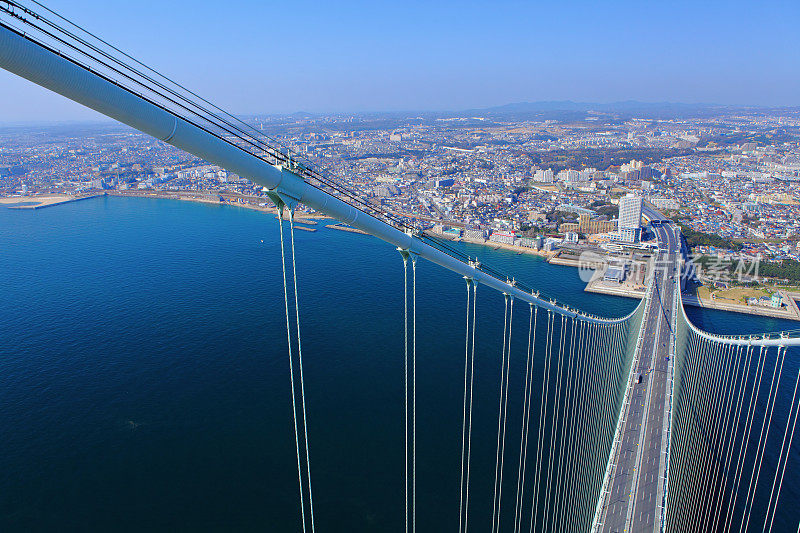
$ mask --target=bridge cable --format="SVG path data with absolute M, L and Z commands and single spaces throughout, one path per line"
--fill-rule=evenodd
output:
M 715 478 L 718 478 L 717 486 L 712 494 L 709 518 L 711 522 L 706 522 L 706 528 L 716 528 L 719 514 L 722 504 L 721 497 L 726 488 L 728 483 L 727 469 L 728 451 L 732 448 L 731 437 L 732 433 L 737 429 L 735 418 L 736 410 L 734 405 L 739 402 L 741 386 L 737 386 L 742 369 L 744 346 L 739 345 L 735 347 L 736 355 L 736 361 L 730 387 L 731 391 L 722 428 L 723 433 L 721 447 L 719 451 L 720 457 L 715 469 Z
M 534 480 L 534 488 L 531 511 L 530 533 L 534 530 L 537 522 L 539 502 L 538 500 L 541 475 L 541 466 L 543 449 L 542 445 L 545 432 L 547 407 L 549 392 L 549 379 L 554 319 L 554 315 L 552 311 L 548 309 L 547 336 L 546 334 L 544 377 L 542 388 L 543 392 L 540 403 L 540 415 L 538 421 L 538 439 L 536 459 L 536 466 Z
M 690 498 L 692 502 L 691 511 L 693 515 L 693 521 L 696 529 L 700 526 L 702 509 L 701 502 L 707 500 L 707 463 L 713 452 L 712 440 L 715 433 L 716 424 L 713 420 L 715 416 L 717 392 L 721 381 L 717 374 L 720 368 L 724 366 L 723 361 L 728 346 L 721 343 L 712 343 L 713 353 L 711 359 L 711 370 L 706 373 L 706 382 L 704 398 L 700 408 L 700 413 L 708 413 L 701 422 L 701 429 L 702 439 L 700 444 L 697 448 L 697 467 L 694 471 L 704 475 L 694 484 L 692 492 L 695 497 Z
M 509 296 L 510 302 L 508 314 L 508 332 L 507 341 L 504 337 L 504 347 L 505 375 L 501 374 L 501 393 L 502 437 L 498 426 L 498 447 L 499 466 L 496 470 L 496 480 L 497 510 L 495 522 L 493 525 L 493 531 L 499 531 L 501 511 L 502 485 L 503 481 L 507 418 L 508 395 L 510 368 L 510 361 L 513 315 L 513 310 L 514 296 Z
M 691 431 L 695 423 L 692 413 L 691 407 L 699 385 L 700 363 L 702 359 L 702 352 L 705 342 L 705 338 L 693 332 L 692 337 L 692 345 L 686 363 L 687 368 L 685 372 L 687 378 L 682 387 L 685 394 L 681 395 L 681 429 L 678 433 L 681 437 L 680 452 L 680 462 L 681 474 L 677 478 L 680 484 L 680 490 L 678 494 L 684 495 L 688 487 L 688 477 L 691 465 L 691 458 L 687 456 L 688 448 L 692 442 L 693 437 Z M 674 520 L 679 531 L 684 529 L 685 511 L 686 507 L 681 500 L 681 505 L 672 506 L 675 510 L 674 515 Z
M 604 476 L 604 464 L 607 464 L 606 446 L 610 447 L 615 437 L 615 420 L 612 416 L 616 398 L 611 392 L 615 390 L 614 377 L 617 372 L 617 364 L 612 351 L 609 357 L 609 344 L 614 341 L 609 340 L 608 326 L 600 324 L 601 333 L 598 337 L 598 343 L 599 355 L 605 360 L 603 369 L 598 378 L 602 380 L 601 387 L 598 397 L 603 400 L 599 411 L 597 431 L 592 433 L 599 435 L 599 442 L 596 453 L 597 457 L 593 472 L 597 472 L 600 477 L 599 491 L 603 491 L 602 478 Z M 602 495 L 598 493 L 597 498 Z M 588 511 L 591 512 L 591 505 Z
M 706 496 L 700 493 L 700 482 L 697 477 L 702 473 L 702 478 L 706 477 L 704 463 L 709 455 L 707 448 L 711 438 L 708 434 L 708 429 L 712 424 L 707 424 L 705 413 L 713 413 L 711 399 L 715 397 L 716 391 L 712 391 L 710 387 L 714 387 L 718 382 L 715 378 L 718 365 L 722 358 L 719 352 L 723 344 L 703 340 L 704 344 L 711 353 L 703 352 L 703 369 L 700 382 L 700 397 L 691 403 L 700 415 L 695 417 L 699 442 L 692 447 L 692 466 L 690 470 L 692 474 L 691 483 L 688 490 L 690 503 L 687 508 L 687 514 L 691 516 L 692 525 L 699 526 L 699 519 L 697 515 L 697 501 Z
M 605 369 L 605 361 L 600 356 L 598 347 L 599 341 L 599 324 L 591 324 L 591 334 L 589 338 L 588 354 L 592 367 L 589 398 L 596 399 L 603 397 L 600 393 L 601 379 Z M 590 522 L 592 518 L 592 502 L 596 501 L 594 494 L 594 488 L 587 482 L 584 488 L 583 505 L 586 510 L 585 521 Z M 584 472 L 590 477 L 597 467 L 598 461 L 597 457 L 598 451 L 592 447 L 587 453 L 583 465 Z M 598 417 L 587 414 L 586 422 L 586 435 L 596 435 L 598 428 Z M 596 410 L 599 406 L 593 400 L 591 408 Z M 588 523 L 585 527 L 589 527 Z
M 572 369 L 574 357 L 576 330 L 576 318 L 571 317 L 570 322 L 569 351 L 567 381 L 565 387 L 566 388 L 561 429 L 561 436 L 559 440 L 558 473 L 556 479 L 556 490 L 554 494 L 554 505 L 553 524 L 555 529 L 560 521 L 560 516 L 563 506 L 560 504 L 563 498 L 562 487 L 562 473 L 566 472 L 563 464 L 565 443 L 569 435 L 569 427 L 566 416 L 572 404 Z
M 727 491 L 727 486 L 731 480 L 729 477 L 731 463 L 733 455 L 733 451 L 736 447 L 736 439 L 739 429 L 739 422 L 742 410 L 743 398 L 746 391 L 752 358 L 753 348 L 749 343 L 744 351 L 746 356 L 744 356 L 745 362 L 744 369 L 741 375 L 735 402 L 736 406 L 728 442 L 722 477 L 724 483 L 719 492 L 718 499 L 718 503 L 715 514 L 715 518 L 711 530 L 718 531 L 719 522 L 723 505 L 723 499 Z
M 467 296 L 465 342 L 465 365 L 464 402 L 462 422 L 462 446 L 459 514 L 459 532 L 466 531 L 468 522 L 469 484 L 469 471 L 470 459 L 473 401 L 474 366 L 474 345 L 476 290 L 477 285 L 472 278 L 466 278 L 467 286 Z M 470 307 L 470 288 L 473 292 L 472 304 Z M 470 335 L 472 339 L 472 355 L 470 358 Z M 472 321 L 470 321 L 470 311 L 472 315 Z M 465 452 L 466 454 L 466 466 L 465 463 Z
M 767 521 L 769 521 L 769 526 L 768 531 L 772 530 L 786 468 L 787 467 L 794 433 L 800 411 L 800 401 L 797 405 L 797 409 L 795 409 L 795 400 L 800 380 L 800 368 L 799 368 L 792 399 L 789 405 L 789 410 L 786 429 L 784 435 L 775 475 L 770 494 L 763 530 L 767 531 Z M 778 477 L 780 471 L 780 480 L 772 511 L 772 516 L 770 519 L 770 507 L 772 506 L 773 494 Z M 792 428 L 787 447 L 786 439 L 790 424 Z M 794 422 L 791 421 L 794 410 Z M 784 450 L 785 448 L 786 454 L 784 460 Z M 781 462 L 783 462 L 783 467 L 781 471 Z
M 416 395 L 417 390 L 416 369 L 417 364 L 416 351 L 416 272 L 417 256 L 412 254 L 412 303 L 413 307 L 412 326 L 412 456 L 412 531 L 416 533 Z
M 584 372 L 587 381 L 584 387 L 588 400 L 582 404 L 577 433 L 581 435 L 588 435 L 590 430 L 590 410 L 595 409 L 593 403 L 595 378 L 597 374 L 596 368 L 597 358 L 593 357 L 592 346 L 595 339 L 595 331 L 596 325 L 592 323 L 586 323 L 585 344 L 582 348 L 582 357 Z M 572 521 L 576 523 L 576 529 L 583 529 L 588 516 L 591 497 L 589 493 L 589 486 L 582 482 L 576 500 L 577 510 Z M 585 475 L 590 466 L 590 450 L 586 447 L 579 447 L 581 453 L 575 469 L 577 475 Z
M 602 495 L 598 492 L 603 490 L 602 481 L 608 460 L 606 449 L 610 451 L 615 435 L 616 420 L 613 416 L 614 406 L 618 397 L 611 392 L 615 390 L 613 379 L 617 372 L 616 358 L 607 356 L 609 343 L 609 329 L 607 325 L 603 324 L 598 326 L 602 330 L 598 338 L 598 355 L 605 360 L 603 369 L 598 378 L 602 381 L 599 396 L 603 401 L 598 418 L 598 430 L 592 433 L 599 435 L 599 444 L 596 451 L 597 458 L 593 470 L 600 479 L 596 498 L 592 498 L 590 502 L 594 501 Z M 591 505 L 588 511 L 591 512 Z
M 738 352 L 738 347 L 728 343 L 725 351 L 726 355 L 723 378 L 720 387 L 714 411 L 716 418 L 714 435 L 708 468 L 710 475 L 705 482 L 707 487 L 701 507 L 702 528 L 708 532 L 709 523 L 714 511 L 717 489 L 724 481 L 719 478 L 719 468 L 722 463 L 724 448 L 724 439 L 727 427 L 731 404 L 729 400 L 732 396 L 734 391 L 731 381 L 735 378 L 738 364 L 734 362 L 734 358 Z
M 775 367 L 778 371 L 774 389 L 771 383 L 767 401 L 767 410 L 765 410 L 765 417 L 762 423 L 763 444 L 761 434 L 759 437 L 759 447 L 756 448 L 756 455 L 758 458 L 757 470 L 754 466 L 755 481 L 753 483 L 753 475 L 752 473 L 750 483 L 754 487 L 748 511 L 748 499 L 750 495 L 750 484 L 748 487 L 748 493 L 745 502 L 746 520 L 740 527 L 740 531 L 746 531 L 752 514 L 752 508 L 755 503 L 755 494 L 760 474 L 775 405 L 785 359 L 786 348 L 778 346 Z M 775 371 L 773 371 L 773 380 L 775 380 Z M 764 429 L 764 423 L 766 423 L 766 432 Z
M 283 215 L 284 207 L 279 205 L 279 211 L 278 215 L 281 247 L 281 256 L 286 317 L 288 350 L 292 400 L 294 429 L 296 448 L 300 497 L 302 528 L 305 533 L 306 529 L 306 521 L 304 495 L 303 473 L 301 463 L 301 448 L 300 444 L 297 417 L 297 405 L 296 398 L 293 356 L 292 351 L 292 342 L 289 307 L 288 286 L 286 271 L 286 258 L 284 241 L 283 220 Z
M 595 344 L 597 337 L 596 332 L 597 324 L 590 323 L 587 328 L 587 345 L 585 351 L 588 372 L 587 397 L 591 399 L 586 402 L 581 433 L 592 436 L 593 419 L 592 414 L 597 407 L 595 403 L 597 397 L 597 379 L 602 370 L 598 366 L 600 358 L 596 356 Z M 588 483 L 583 483 L 579 504 L 584 516 L 579 518 L 581 522 L 580 529 L 588 528 L 591 515 L 592 489 Z M 590 476 L 593 460 L 593 450 L 588 446 L 583 455 L 580 466 L 580 473 L 586 477 Z
M 473 309 L 471 339 L 470 362 L 470 378 L 469 401 L 469 412 L 467 436 L 467 451 L 466 474 L 466 484 L 464 508 L 464 533 L 468 528 L 469 495 L 470 477 L 471 451 L 472 416 L 473 410 L 473 395 L 474 373 L 475 343 L 476 315 L 477 285 L 473 280 Z
M 520 490 L 520 486 L 522 482 L 523 460 L 523 452 L 525 444 L 525 434 L 526 420 L 525 415 L 528 403 L 529 389 L 529 380 L 531 368 L 531 346 L 533 326 L 534 310 L 534 305 L 529 303 L 530 316 L 529 321 L 529 326 L 528 343 L 526 351 L 526 372 L 524 382 L 524 388 L 521 423 L 520 443 L 518 465 L 518 473 L 515 500 L 514 533 L 518 531 L 518 526 Z
M 24 24 L 68 47 L 81 55 L 132 82 L 134 87 L 122 83 L 94 67 L 63 53 L 44 41 L 7 23 L 0 22 L 4 26 L 46 50 L 60 56 L 106 81 L 196 127 L 230 145 L 271 164 L 289 164 L 292 172 L 296 173 L 313 187 L 335 191 L 335 197 L 374 218 L 403 231 L 415 231 L 415 227 L 405 222 L 405 218 L 379 209 L 371 203 L 359 197 L 332 178 L 326 175 L 327 169 L 322 165 L 322 172 L 313 169 L 310 165 L 291 165 L 302 156 L 245 122 L 224 111 L 171 79 L 129 56 L 112 45 L 51 10 L 39 2 L 35 2 L 80 31 L 149 71 L 163 82 L 139 70 L 66 29 L 12 0 L 6 0 L 7 4 L 18 7 L 31 16 L 78 43 L 70 42 L 8 8 L 0 8 L 0 10 L 19 20 Z M 464 262 L 468 259 L 467 255 L 449 246 L 445 240 L 423 233 L 417 237 L 444 253 Z M 480 270 L 502 281 L 503 276 L 483 264 Z M 171 107 L 162 101 L 168 102 L 201 120 L 195 120 Z M 91 50 L 120 67 L 116 67 L 91 54 Z M 197 101 L 204 102 L 222 114 L 215 113 Z M 137 86 L 153 94 L 146 97 Z M 244 147 L 230 138 L 238 140 L 251 147 Z M 211 131 L 210 126 L 222 131 Z M 261 152 L 267 154 L 269 158 L 262 157 Z M 311 180 L 318 182 L 321 186 L 315 185 Z M 82 49 L 79 44 L 90 50 Z
M 503 345 L 501 355 L 501 370 L 497 432 L 496 459 L 493 500 L 492 523 L 491 531 L 494 533 L 495 531 L 497 503 L 497 489 L 499 462 L 501 426 L 502 412 L 503 388 L 503 380 L 505 373 L 505 359 L 508 319 L 509 295 L 504 292 L 504 316 Z
M 708 508 L 708 513 L 703 526 L 707 531 L 710 525 L 708 521 L 715 517 L 720 504 L 718 497 L 726 485 L 727 480 L 725 476 L 724 467 L 726 459 L 726 451 L 730 445 L 729 430 L 733 424 L 733 419 L 730 415 L 733 407 L 734 398 L 738 390 L 736 383 L 739 373 L 739 367 L 741 360 L 742 345 L 738 345 L 730 348 L 733 354 L 731 358 L 735 358 L 735 362 L 726 387 L 727 397 L 722 424 L 718 429 L 717 456 L 714 466 L 714 472 L 711 477 L 712 489 L 711 495 L 707 502 Z
M 578 406 L 578 412 L 573 414 L 571 422 L 570 439 L 568 447 L 568 456 L 573 457 L 572 466 L 569 477 L 569 486 L 572 493 L 571 498 L 574 504 L 579 494 L 575 489 L 575 477 L 580 459 L 575 438 L 583 411 L 583 401 Z M 577 392 L 577 384 L 582 383 L 585 379 L 585 357 L 583 357 L 584 340 L 584 336 L 586 328 L 586 320 L 580 320 L 580 330 L 576 358 L 576 394 Z M 577 514 L 574 508 L 569 516 L 566 516 L 567 508 L 565 504 L 563 510 L 569 527 L 566 529 L 572 529 L 574 518 Z
M 406 340 L 405 349 L 405 388 L 406 438 L 405 442 L 406 452 L 406 532 L 410 524 L 412 533 L 416 531 L 416 266 L 417 256 L 406 251 L 400 250 L 404 260 L 405 302 L 405 336 Z M 409 395 L 409 378 L 408 374 L 409 368 L 408 345 L 408 297 L 407 262 L 410 255 L 412 266 L 412 293 L 411 297 L 412 313 L 411 340 L 411 391 Z M 409 452 L 409 432 L 410 434 L 410 455 Z M 411 406 L 409 410 L 409 396 L 410 396 Z M 411 471 L 409 484 L 409 467 Z
M 302 418 L 305 446 L 307 475 L 309 506 L 312 533 L 315 531 L 312 489 L 310 467 L 310 459 L 307 426 L 306 404 L 304 388 L 304 379 L 299 314 L 299 300 L 297 282 L 294 228 L 293 223 L 294 215 L 294 211 L 290 209 L 289 214 L 290 235 L 291 239 L 292 273 L 294 288 L 298 354 L 299 377 L 300 383 L 302 414 Z
M 464 389 L 462 419 L 462 434 L 461 457 L 460 489 L 459 508 L 459 533 L 463 533 L 464 509 L 463 511 L 465 471 L 465 463 L 467 419 L 468 389 L 469 359 L 470 317 L 470 291 L 473 280 L 465 277 L 467 294 L 466 303 L 465 349 L 464 366 Z M 470 410 L 472 408 L 470 400 Z
M 710 341 L 713 353 L 710 359 L 711 370 L 705 374 L 706 378 L 703 397 L 699 413 L 711 413 L 700 420 L 701 439 L 700 444 L 696 449 L 696 466 L 692 494 L 690 511 L 693 516 L 695 531 L 700 527 L 701 523 L 702 504 L 708 497 L 706 492 L 707 488 L 707 463 L 713 452 L 711 443 L 716 430 L 716 423 L 711 421 L 715 417 L 718 387 L 721 381 L 718 377 L 718 373 L 723 365 L 724 354 L 726 353 L 727 345 L 721 343 Z
M 303 159 L 300 155 L 292 152 L 290 148 L 216 106 L 190 90 L 151 68 L 100 38 L 36 1 L 32 1 L 85 34 L 132 61 L 166 82 L 162 83 L 68 30 L 12 0 L 6 0 L 12 9 L 0 8 L 4 12 L 117 74 L 129 80 L 135 84 L 224 132 L 220 134 L 211 131 L 204 125 L 177 113 L 167 105 L 149 98 L 92 67 L 64 55 L 69 60 L 111 83 L 176 116 L 229 144 L 259 158 L 265 160 L 258 152 L 263 152 L 275 160 L 275 164 L 288 163 L 291 167 L 292 160 Z M 303 178 L 311 178 L 361 206 L 357 207 L 375 218 L 383 218 L 399 229 L 415 229 L 389 211 L 381 211 L 372 204 L 356 195 L 325 174 L 327 170 L 323 165 L 322 172 L 311 169 L 309 165 L 293 167 L 293 171 L 299 171 Z M 116 64 L 120 69 L 102 60 L 76 45 L 41 27 L 13 11 L 14 6 L 69 38 Z M 435 237 L 422 235 L 421 239 L 433 242 L 438 249 L 463 260 L 466 256 Z M 59 55 L 63 54 L 40 41 L 34 40 L 35 43 Z M 204 102 L 225 116 L 219 115 L 203 106 L 197 100 Z M 250 145 L 252 149 L 234 143 L 229 136 Z M 30 35 L 15 29 L 24 37 L 31 39 Z M 183 91 L 197 99 L 193 100 L 178 91 Z M 171 95 L 160 92 L 159 88 Z
M 530 420 L 530 409 L 533 392 L 533 377 L 535 353 L 536 330 L 538 315 L 538 307 L 531 303 L 530 308 L 531 315 L 529 324 L 528 347 L 526 353 L 526 371 L 525 392 L 523 404 L 520 452 L 518 474 L 517 493 L 515 507 L 514 533 L 518 533 L 521 526 L 525 486 L 525 477 L 527 458 L 528 439 Z
M 670 478 L 674 480 L 668 493 L 668 500 L 667 523 L 669 530 L 677 529 L 678 512 L 679 508 L 675 499 L 681 494 L 684 480 L 685 462 L 683 451 L 686 433 L 686 401 L 694 374 L 687 370 L 692 368 L 695 357 L 698 336 L 691 330 L 684 345 L 686 353 L 679 360 L 676 356 L 675 364 L 678 368 L 674 371 L 679 378 L 679 388 L 676 395 L 675 416 L 675 430 L 672 434 L 676 440 L 675 444 L 671 445 Z
M 616 405 L 624 397 L 620 393 L 620 383 L 623 379 L 621 368 L 622 357 L 617 352 L 617 343 L 618 333 L 607 325 L 601 325 L 604 331 L 600 341 L 600 356 L 606 360 L 605 369 L 601 372 L 600 377 L 604 382 L 599 397 L 605 399 L 601 412 L 603 424 L 598 432 L 600 436 L 600 443 L 598 447 L 598 462 L 595 467 L 598 483 L 597 498 L 602 497 L 603 482 L 610 452 L 611 452 L 616 436 L 616 424 L 619 419 L 616 415 Z M 593 509 L 590 505 L 589 512 Z M 624 383 L 627 387 L 627 379 Z M 589 501 L 594 502 L 595 498 Z
M 547 491 L 545 494 L 545 502 L 543 527 L 546 531 L 550 513 L 550 506 L 552 502 L 552 487 L 555 452 L 556 441 L 555 440 L 559 430 L 559 421 L 561 390 L 561 383 L 563 364 L 563 357 L 566 340 L 565 334 L 567 319 L 564 315 L 560 315 L 560 332 L 559 341 L 558 362 L 556 378 L 556 384 L 553 417 L 553 424 L 551 433 L 550 446 L 548 453 L 548 468 Z
M 739 490 L 739 486 L 743 473 L 744 464 L 746 459 L 750 433 L 755 414 L 755 399 L 757 399 L 761 384 L 765 364 L 764 349 L 762 345 L 759 350 L 759 358 L 756 369 L 753 385 L 751 391 L 747 415 L 745 419 L 745 424 L 736 464 L 736 468 L 734 474 L 734 482 L 731 488 L 730 503 L 727 514 L 725 524 L 725 531 L 730 531 L 733 525 L 733 521 Z
M 404 477 L 405 483 L 404 487 L 405 501 L 405 532 L 408 533 L 409 529 L 409 421 L 409 410 L 408 391 L 409 387 L 408 372 L 409 363 L 408 348 L 408 262 L 409 253 L 404 250 L 400 250 L 403 260 L 404 282 L 404 424 L 405 428 L 404 449 Z
M 707 341 L 706 337 L 699 337 L 699 341 L 695 361 L 696 372 L 691 373 L 693 377 L 691 390 L 687 407 L 687 436 L 688 442 L 692 445 L 690 449 L 687 443 L 687 454 L 686 461 L 687 467 L 686 478 L 684 479 L 686 487 L 683 493 L 690 492 L 693 486 L 691 476 L 697 469 L 695 462 L 696 450 L 695 435 L 696 427 L 699 423 L 696 413 L 701 402 L 695 399 L 699 392 L 703 390 L 708 373 L 705 368 L 711 358 L 704 358 L 703 356 Z M 688 530 L 688 527 L 683 524 L 687 519 L 689 513 L 688 504 L 681 507 L 680 530 Z M 706 394 L 702 394 L 701 399 L 705 398 Z M 692 454 L 688 454 L 691 449 Z

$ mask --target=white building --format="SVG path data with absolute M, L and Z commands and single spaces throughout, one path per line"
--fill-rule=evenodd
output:
M 490 241 L 495 242 L 507 244 L 515 245 L 516 233 L 513 231 L 494 230 L 491 234 L 489 238 Z
M 632 194 L 628 194 L 621 198 L 619 204 L 619 225 L 618 225 L 620 236 L 622 241 L 633 243 L 639 240 L 641 229 L 641 218 L 643 201 L 642 197 Z
M 553 183 L 554 179 L 554 175 L 552 169 L 545 170 L 537 170 L 534 175 L 534 180 L 538 182 L 545 183 Z

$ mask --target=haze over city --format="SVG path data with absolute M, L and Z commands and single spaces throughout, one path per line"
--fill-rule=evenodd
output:
M 530 101 L 569 100 L 587 102 L 643 101 L 778 106 L 797 106 L 800 92 L 800 36 L 796 30 L 800 17 L 798 2 L 585 2 L 400 2 L 294 2 L 289 10 L 285 3 L 249 1 L 228 2 L 119 2 L 54 0 L 46 5 L 233 113 L 423 111 L 456 111 Z M 0 123 L 100 119 L 98 115 L 7 73 L 0 73 Z

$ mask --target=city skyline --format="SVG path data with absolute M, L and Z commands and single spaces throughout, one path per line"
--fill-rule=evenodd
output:
M 794 51 L 800 48 L 800 38 L 791 28 L 800 18 L 800 6 L 786 2 L 770 2 L 754 8 L 746 4 L 680 4 L 642 7 L 628 2 L 597 6 L 582 2 L 542 6 L 503 3 L 488 10 L 477 4 L 378 6 L 351 3 L 332 5 L 300 4 L 289 14 L 274 5 L 243 1 L 222 10 L 212 2 L 186 3 L 105 6 L 96 0 L 77 4 L 58 0 L 46 5 L 90 30 L 236 114 L 458 111 L 537 101 L 617 102 L 621 101 L 706 103 L 723 105 L 792 106 L 800 104 L 800 61 Z M 99 116 L 7 73 L 0 73 L 0 122 L 94 120 Z

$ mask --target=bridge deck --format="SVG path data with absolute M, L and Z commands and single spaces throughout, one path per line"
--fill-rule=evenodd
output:
M 637 365 L 633 374 L 633 386 L 622 422 L 621 442 L 613 459 L 609 490 L 604 501 L 599 530 L 611 532 L 660 530 L 667 445 L 668 415 L 668 385 L 673 361 L 670 356 L 671 338 L 675 323 L 674 306 L 676 276 L 674 270 L 680 240 L 670 226 L 656 227 L 664 251 L 658 254 L 654 291 L 646 313 Z M 639 374 L 643 379 L 638 383 Z

